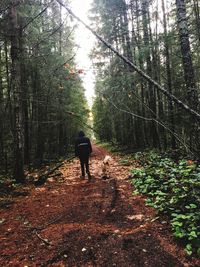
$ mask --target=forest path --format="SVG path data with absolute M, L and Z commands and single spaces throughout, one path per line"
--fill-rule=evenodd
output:
M 194 259 L 187 259 L 182 248 L 174 243 L 168 223 L 163 219 L 156 219 L 156 212 L 151 208 L 145 206 L 143 197 L 132 195 L 133 189 L 128 179 L 130 167 L 120 164 L 120 158 L 113 155 L 110 167 L 111 179 L 103 181 L 100 176 L 102 160 L 107 153 L 104 149 L 94 146 L 91 161 L 91 171 L 93 178 L 90 182 L 80 179 L 80 169 L 78 160 L 67 162 L 60 168 L 59 173 L 48 179 L 45 185 L 37 188 L 28 186 L 15 191 L 1 203 L 0 220 L 0 234 L 1 238 L 0 249 L 0 266 L 74 266 L 86 267 L 93 266 L 143 267 L 198 266 Z

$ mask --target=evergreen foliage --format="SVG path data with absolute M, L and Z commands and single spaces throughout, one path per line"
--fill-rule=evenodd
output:
M 8 171 L 13 170 L 15 179 L 19 182 L 23 182 L 24 165 L 37 164 L 41 164 L 44 159 L 51 159 L 66 155 L 67 150 L 74 142 L 75 135 L 80 127 L 83 127 L 82 122 L 86 120 L 88 114 L 86 100 L 84 95 L 84 91 L 79 74 L 80 73 L 75 63 L 75 46 L 73 38 L 73 29 L 69 18 L 56 1 L 39 0 L 29 1 L 30 0 L 20 1 L 1 1 L 0 6 L 0 110 L 0 154 L 1 170 L 7 173 Z M 79 114 L 81 119 L 77 120 L 73 114 Z
M 197 25 L 199 10 L 199 1 L 164 1 L 128 0 L 108 1 L 94 0 L 91 16 L 95 30 L 115 48 L 161 85 L 198 112 L 199 106 L 198 96 L 199 92 L 199 43 Z M 191 150 L 195 155 L 199 157 L 199 122 L 179 108 L 169 99 L 156 90 L 152 84 L 146 81 L 109 51 L 110 50 L 99 42 L 93 50 L 92 55 L 97 72 L 96 97 L 94 108 L 94 124 L 101 140 L 108 141 L 113 140 L 120 144 L 137 149 L 151 147 L 162 149 L 187 147 L 187 151 Z

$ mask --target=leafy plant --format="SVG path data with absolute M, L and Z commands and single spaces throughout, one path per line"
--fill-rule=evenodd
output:
M 140 193 L 144 194 L 148 197 L 146 200 L 146 204 L 155 208 L 169 216 L 171 222 L 173 233 L 176 238 L 181 238 L 185 243 L 185 249 L 189 256 L 194 252 L 199 253 L 200 239 L 200 212 L 198 208 L 200 205 L 200 167 L 192 161 L 180 160 L 178 164 L 174 162 L 169 158 L 162 158 L 154 153 L 148 157 L 148 165 L 144 168 L 131 170 L 133 177 L 132 182 L 135 187 L 135 193 Z

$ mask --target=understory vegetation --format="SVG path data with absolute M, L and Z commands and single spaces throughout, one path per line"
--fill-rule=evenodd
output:
M 199 209 L 200 205 L 200 165 L 190 160 L 183 159 L 176 162 L 167 157 L 163 157 L 155 153 L 139 153 L 141 152 L 135 154 L 135 158 L 143 168 L 136 168 L 131 171 L 133 176 L 132 183 L 135 188 L 134 194 L 138 194 L 141 193 L 147 196 L 146 200 L 146 204 L 155 208 L 161 213 L 169 216 L 173 232 L 175 237 L 184 240 L 186 252 L 190 255 L 196 252 L 200 257 L 200 213 Z

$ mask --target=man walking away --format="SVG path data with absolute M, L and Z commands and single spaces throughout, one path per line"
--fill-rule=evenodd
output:
M 85 135 L 83 131 L 81 131 L 78 133 L 78 137 L 75 142 L 75 156 L 79 157 L 81 166 L 81 170 L 82 174 L 81 177 L 83 180 L 85 177 L 85 169 L 88 176 L 88 180 L 92 179 L 91 178 L 90 172 L 89 169 L 89 157 L 92 151 L 92 148 L 91 143 L 89 138 L 85 137 Z

